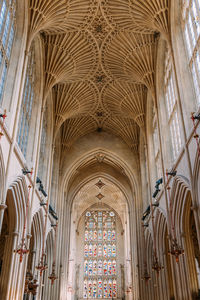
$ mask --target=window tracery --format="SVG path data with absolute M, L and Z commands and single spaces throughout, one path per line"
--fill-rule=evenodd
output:
M 45 170 L 44 171 L 45 158 L 47 146 L 47 122 L 48 118 L 47 109 L 47 105 L 45 105 L 44 110 L 43 122 L 42 129 L 40 145 L 40 154 L 38 170 L 38 175 L 41 180 L 44 180 L 44 176 Z
M 117 267 L 116 258 L 117 254 L 116 237 L 116 217 L 114 211 L 87 211 L 85 215 L 85 233 L 84 256 L 84 285 L 83 298 L 103 298 L 108 299 L 117 298 L 117 282 L 116 278 L 117 274 Z
M 26 157 L 27 148 L 29 132 L 31 120 L 32 113 L 32 109 L 34 98 L 35 73 L 35 59 L 34 50 L 32 47 L 29 56 L 26 75 L 24 87 L 23 96 L 21 107 L 19 122 L 18 134 L 17 138 L 18 144 L 24 156 Z
M 154 153 L 156 168 L 156 174 L 157 178 L 160 178 L 162 173 L 161 170 L 160 152 L 159 144 L 158 129 L 158 125 L 156 115 L 154 111 L 153 112 L 153 139 L 154 149 Z
M 199 106 L 200 102 L 200 4 L 199 0 L 185 0 L 183 1 L 182 10 L 182 17 L 183 29 L 185 40 L 187 52 L 188 53 L 189 65 L 193 78 L 194 85 L 197 98 L 197 103 Z
M 16 5 L 15 0 L 3 0 L 0 4 L 0 105 L 2 104 L 3 96 L 4 89 L 8 70 L 10 61 L 11 53 L 15 32 L 15 17 Z
M 177 95 L 176 91 L 176 87 L 174 83 L 174 74 L 172 66 L 171 57 L 170 51 L 169 50 L 166 52 L 165 67 L 164 89 L 164 90 L 168 116 L 168 123 L 170 130 L 173 154 L 173 162 L 177 157 L 178 155 L 182 145 L 181 141 L 180 128 L 178 116 Z

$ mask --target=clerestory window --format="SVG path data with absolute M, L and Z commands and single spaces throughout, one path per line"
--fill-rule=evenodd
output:
M 2 0 L 4 1 L 0 1 L 0 105 L 2 105 L 4 89 L 8 70 L 10 62 L 11 52 L 12 49 L 15 32 L 15 20 L 16 4 L 14 0 Z
M 188 57 L 189 65 L 193 78 L 194 85 L 196 93 L 197 100 L 197 104 L 199 107 L 200 103 L 200 1 L 198 0 L 185 0 L 183 1 L 182 10 L 182 19 L 183 29 Z
M 26 156 L 27 148 L 29 133 L 31 121 L 32 112 L 32 108 L 34 99 L 35 91 L 34 92 L 35 82 L 35 59 L 34 50 L 32 47 L 29 56 L 27 69 L 24 87 L 23 96 L 21 107 L 19 122 L 18 134 L 17 139 L 19 146 L 24 156 L 25 158 Z
M 162 175 L 161 167 L 160 154 L 159 140 L 158 129 L 158 125 L 156 115 L 154 111 L 153 113 L 153 139 L 154 149 L 154 153 L 156 168 L 156 174 L 157 178 L 160 178 Z
M 174 79 L 174 74 L 171 59 L 171 55 L 169 49 L 166 53 L 165 64 L 165 71 L 164 86 L 165 98 L 166 102 L 168 119 L 168 123 L 170 130 L 173 154 L 172 160 L 174 162 L 178 155 L 180 151 L 182 143 L 181 141 L 180 128 L 178 114 L 177 96 L 175 80 Z

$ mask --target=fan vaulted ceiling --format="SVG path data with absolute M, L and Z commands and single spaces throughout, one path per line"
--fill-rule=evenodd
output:
M 139 130 L 144 131 L 145 123 L 145 112 L 147 93 L 147 89 L 154 93 L 155 62 L 158 32 L 168 36 L 168 0 L 29 0 L 30 15 L 29 22 L 30 39 L 29 45 L 36 34 L 42 33 L 45 47 L 45 84 L 44 99 L 52 89 L 53 90 L 55 121 L 55 137 L 61 129 L 61 138 L 63 149 L 70 147 L 77 138 L 96 130 L 104 130 L 121 137 L 135 152 L 138 148 Z

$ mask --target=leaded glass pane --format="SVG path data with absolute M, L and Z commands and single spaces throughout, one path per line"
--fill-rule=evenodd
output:
M 84 281 L 83 298 L 103 298 L 108 299 L 117 298 L 117 284 L 116 277 L 117 273 L 116 270 L 117 266 L 116 261 L 116 254 L 117 250 L 116 243 L 116 230 L 115 226 L 116 222 L 116 217 L 114 212 L 110 211 L 87 211 L 85 215 L 85 237 L 84 256 L 85 260 L 84 265 Z
M 0 106 L 1 104 L 3 99 L 3 95 L 7 74 L 7 73 L 10 61 L 10 56 L 13 44 L 14 37 L 15 31 L 15 4 L 16 6 L 15 0 L 10 1 L 6 0 L 3 0 L 1 5 L 0 3 Z
M 35 78 L 35 62 L 34 49 L 32 48 L 30 52 L 27 69 L 26 75 L 25 86 L 24 84 L 23 98 L 21 106 L 19 122 L 18 133 L 17 140 L 20 148 L 24 156 L 26 157 L 27 148 L 29 132 L 31 120 L 32 112 L 32 108 L 34 96 Z
M 188 53 L 188 57 L 189 65 L 193 78 L 194 85 L 197 98 L 197 106 L 199 106 L 200 102 L 200 69 L 198 65 L 199 64 L 200 46 L 199 40 L 200 38 L 200 4 L 199 0 L 194 0 L 186 1 L 182 0 L 182 17 L 183 31 L 185 39 L 186 49 Z

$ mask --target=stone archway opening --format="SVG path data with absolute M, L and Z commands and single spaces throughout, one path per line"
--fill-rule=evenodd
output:
M 117 185 L 107 178 L 101 176 L 97 176 L 84 184 L 76 194 L 73 201 L 71 213 L 70 247 L 67 286 L 68 299 L 119 299 L 124 299 L 126 293 L 126 299 L 131 299 L 132 289 L 132 273 L 130 243 L 129 211 L 126 197 Z

